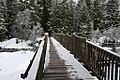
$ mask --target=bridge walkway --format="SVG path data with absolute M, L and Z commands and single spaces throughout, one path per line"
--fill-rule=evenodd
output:
M 71 77 L 71 73 L 75 72 L 72 70 L 67 69 L 70 67 L 74 67 L 73 66 L 72 64 L 67 64 L 66 66 L 65 61 L 66 60 L 61 59 L 61 58 L 58 53 L 60 51 L 57 51 L 57 50 L 54 46 L 52 42 L 52 40 L 50 40 L 50 48 L 49 52 L 50 56 L 50 61 L 44 72 L 44 79 L 42 80 L 94 80 L 93 76 L 82 66 L 82 65 L 78 67 L 81 69 L 77 69 L 81 71 L 81 73 L 77 75 L 80 77 L 73 78 L 73 74 Z
M 50 44 L 50 52 L 49 50 L 50 56 L 50 63 L 49 63 L 47 68 L 45 69 L 44 76 L 44 80 L 71 80 L 68 76 L 69 73 L 67 71 L 67 67 L 65 66 L 71 66 L 69 65 L 65 65 L 64 60 L 61 60 L 58 54 L 57 53 L 56 49 L 55 48 L 51 42 L 50 41 L 51 46 Z

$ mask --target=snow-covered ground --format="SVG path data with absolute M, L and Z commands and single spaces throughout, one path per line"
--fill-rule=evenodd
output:
M 19 40 L 19 43 L 17 45 L 16 42 L 17 38 L 12 38 L 12 39 L 4 41 L 5 42 L 0 42 L 0 47 L 5 48 L 16 48 L 20 49 L 23 48 L 28 49 L 31 48 L 29 49 L 33 48 L 27 45 L 30 43 L 32 42 L 30 41 Z
M 20 78 L 20 74 L 24 72 L 29 64 L 31 59 L 32 59 L 33 55 L 34 52 L 30 51 L 18 51 L 16 52 L 11 52 L 13 53 L 9 52 L 4 52 L 0 53 L 0 80 L 23 80 Z
M 24 80 L 19 76 L 23 73 L 24 73 L 30 62 L 30 61 L 32 58 L 35 52 L 29 50 L 25 51 L 21 50 L 20 51 L 12 52 L 0 52 L 0 80 Z M 31 41 L 24 41 L 18 40 L 20 41 L 17 45 L 16 42 L 16 38 L 12 38 L 12 39 L 4 41 L 5 42 L 0 42 L 0 47 L 5 48 L 13 48 L 22 49 L 20 48 L 25 49 L 29 49 L 30 47 L 30 49 L 33 48 L 28 45 Z
M 38 68 L 41 55 L 43 47 L 44 41 L 42 41 L 40 45 L 36 56 L 30 70 L 26 79 L 24 80 L 35 80 L 35 79 L 37 72 Z

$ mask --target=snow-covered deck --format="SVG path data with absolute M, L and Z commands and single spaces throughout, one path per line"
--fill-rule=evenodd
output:
M 54 52 L 55 50 L 56 52 L 56 54 L 59 55 L 61 61 L 63 61 L 65 65 L 63 65 L 67 67 L 67 71 L 65 72 L 70 73 L 68 75 L 71 79 L 69 80 L 75 80 L 79 79 L 88 80 L 94 80 L 93 76 L 91 75 L 87 69 L 82 66 L 84 65 L 82 65 L 76 60 L 72 54 L 70 54 L 70 52 L 66 49 L 58 42 L 53 38 L 51 38 L 51 40 L 53 44 L 53 45 L 55 48 Z M 51 56 L 50 61 L 52 58 Z M 54 59 L 55 61 L 57 60 L 55 59 Z M 51 54 L 52 56 L 52 53 Z M 70 66 L 67 66 L 68 65 Z

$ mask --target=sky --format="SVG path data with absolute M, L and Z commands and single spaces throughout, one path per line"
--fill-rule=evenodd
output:
M 78 0 L 74 0 L 72 1 L 78 2 Z

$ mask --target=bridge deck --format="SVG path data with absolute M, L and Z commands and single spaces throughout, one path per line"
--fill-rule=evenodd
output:
M 55 52 L 57 52 L 54 47 L 52 43 L 50 46 L 50 52 L 49 50 L 50 56 L 50 63 L 49 63 L 47 68 L 46 69 L 44 73 L 44 79 L 47 80 L 70 80 L 70 78 L 68 76 L 68 72 L 66 71 L 67 69 L 67 67 L 65 67 L 70 65 L 65 65 L 64 61 L 60 59 L 59 55 Z
M 50 48 L 49 52 L 50 56 L 50 61 L 44 72 L 44 80 L 90 80 L 94 80 L 94 79 L 90 73 L 81 65 L 78 67 L 81 68 L 76 70 L 78 70 L 82 73 L 78 74 L 79 77 L 77 77 L 73 79 L 74 78 L 70 76 L 71 73 L 75 71 L 70 71 L 68 72 L 69 69 L 67 68 L 72 67 L 74 66 L 71 64 L 67 64 L 66 66 L 65 62 L 58 54 L 59 50 L 58 52 L 57 50 L 54 46 L 51 40 L 50 42 Z M 80 79 L 79 78 L 80 76 Z

